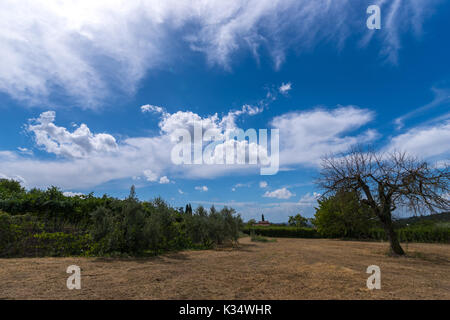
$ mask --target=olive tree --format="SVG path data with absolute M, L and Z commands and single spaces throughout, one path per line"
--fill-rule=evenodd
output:
M 322 160 L 322 167 L 318 184 L 325 190 L 325 194 L 335 194 L 342 190 L 353 190 L 359 192 L 363 195 L 362 201 L 368 205 L 381 222 L 388 238 L 391 250 L 394 254 L 403 255 L 404 253 L 392 224 L 392 212 L 401 207 L 408 208 L 415 214 L 433 213 L 441 210 L 446 211 L 450 210 L 449 189 L 450 172 L 448 164 L 443 164 L 431 166 L 428 162 L 423 161 L 404 152 L 397 152 L 385 153 L 355 149 L 346 154 L 327 156 Z

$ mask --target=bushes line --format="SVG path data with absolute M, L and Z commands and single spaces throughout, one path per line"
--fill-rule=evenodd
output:
M 318 238 L 320 237 L 316 230 L 312 228 L 302 227 L 277 226 L 264 226 L 248 227 L 248 226 L 244 228 L 243 232 L 250 235 L 252 230 L 257 235 L 271 237 L 278 237 L 299 238 Z
M 285 226 L 266 226 L 254 227 L 246 226 L 243 231 L 245 233 L 249 235 L 253 232 L 257 235 L 269 237 L 305 238 L 338 238 L 349 239 L 372 240 L 387 240 L 384 230 L 379 228 L 373 228 L 364 234 L 359 234 L 356 236 L 346 236 L 342 235 L 334 236 L 321 235 L 316 229 L 303 227 L 301 228 Z M 431 226 L 418 226 L 416 227 L 407 227 L 398 229 L 397 233 L 401 242 L 429 242 L 450 243 L 450 229 Z
M 138 201 L 133 186 L 128 198 L 124 200 L 107 197 L 97 198 L 92 195 L 72 197 L 65 196 L 56 188 L 50 188 L 46 191 L 34 189 L 29 191 L 24 190 L 18 183 L 0 179 L 0 257 L 65 256 L 153 255 L 174 250 L 210 248 L 217 245 L 236 243 L 243 224 L 241 217 L 237 215 L 234 209 L 225 207 L 218 211 L 212 206 L 209 211 L 200 206 L 193 213 L 191 207 L 182 208 L 173 208 L 160 198 L 144 202 Z
M 418 226 L 416 227 L 406 227 L 398 229 L 396 231 L 400 241 L 403 242 L 427 242 L 446 243 L 450 243 L 450 228 L 442 228 L 431 226 Z M 387 240 L 386 234 L 383 229 L 371 229 L 367 238 L 374 240 Z

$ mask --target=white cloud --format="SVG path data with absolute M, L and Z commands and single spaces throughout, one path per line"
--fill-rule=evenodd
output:
M 159 183 L 162 184 L 166 184 L 170 183 L 170 180 L 166 177 L 168 176 L 164 176 L 160 178 Z
M 161 132 L 160 136 L 127 138 L 117 142 L 109 133 L 93 134 L 86 125 L 82 125 L 72 132 L 63 127 L 55 125 L 55 112 L 44 112 L 26 128 L 35 135 L 36 144 L 48 152 L 63 156 L 63 159 L 47 160 L 21 156 L 17 153 L 9 151 L 0 151 L 0 172 L 12 176 L 17 175 L 25 178 L 30 185 L 40 187 L 55 185 L 65 188 L 90 188 L 109 181 L 142 177 L 149 182 L 159 181 L 161 175 L 186 178 L 212 178 L 228 174 L 257 174 L 259 170 L 258 165 L 172 165 L 170 152 L 173 142 L 170 136 L 176 128 L 192 128 L 194 120 L 202 121 L 203 129 L 211 128 L 223 135 L 230 126 L 228 122 L 215 115 L 203 117 L 190 111 L 162 114 L 160 124 Z M 282 164 L 314 164 L 323 152 L 328 152 L 338 145 L 343 148 L 363 140 L 360 136 L 339 136 L 364 122 L 369 121 L 372 117 L 371 113 L 363 109 L 348 107 L 331 111 L 317 110 L 286 115 L 275 118 L 272 124 L 280 127 L 281 156 L 280 160 Z M 225 148 L 231 147 L 232 143 L 218 144 L 214 150 L 213 159 L 220 157 Z M 259 146 L 255 144 L 250 146 L 245 142 L 249 151 L 256 152 Z M 244 107 L 240 110 L 249 114 L 249 108 Z
M 153 182 L 157 181 L 158 177 L 159 176 L 152 171 L 153 170 L 147 169 L 146 171 L 145 169 L 143 173 L 147 181 Z
M 251 183 L 238 183 L 234 185 L 231 190 L 234 192 L 235 191 L 237 190 L 235 189 L 242 188 L 249 188 L 251 185 Z
M 153 137 L 136 137 L 116 141 L 114 137 L 105 133 L 93 134 L 86 125 L 82 125 L 71 132 L 65 128 L 55 125 L 55 112 L 44 112 L 26 128 L 35 135 L 36 144 L 49 152 L 63 157 L 56 159 L 41 159 L 10 151 L 0 151 L 0 172 L 6 177 L 20 177 L 28 186 L 41 187 L 56 185 L 65 189 L 78 189 L 91 188 L 113 180 L 140 178 L 153 182 L 166 182 L 167 176 L 185 178 L 213 178 L 229 174 L 258 174 L 258 166 L 242 165 L 231 166 L 215 165 L 177 166 L 172 164 L 170 154 L 172 143 L 170 133 L 177 127 L 190 126 L 193 119 L 201 119 L 206 127 L 215 128 L 222 134 L 226 131 L 223 121 L 217 115 L 202 117 L 193 112 L 180 112 L 163 115 L 160 123 L 161 135 Z M 323 154 L 333 152 L 346 151 L 349 147 L 362 142 L 370 142 L 378 136 L 374 131 L 362 128 L 375 117 L 369 110 L 350 106 L 336 108 L 331 110 L 319 109 L 282 115 L 273 119 L 271 125 L 280 129 L 280 157 L 281 165 L 316 165 Z M 402 149 L 423 157 L 430 157 L 440 160 L 449 158 L 450 122 L 446 120 L 432 125 L 414 128 L 393 138 L 385 150 Z M 261 180 L 260 187 L 264 188 L 268 186 Z M 234 185 L 235 190 L 244 184 Z
M 63 195 L 67 197 L 74 197 L 84 195 L 81 193 L 73 192 L 69 191 L 65 191 L 67 192 L 63 192 Z
M 387 147 L 387 151 L 406 151 L 411 154 L 424 158 L 443 157 L 449 159 L 450 157 L 450 120 L 443 121 L 444 122 L 427 126 L 413 128 L 400 135 L 393 137 Z
M 398 129 L 400 129 L 404 126 L 404 122 L 409 119 L 418 116 L 431 109 L 439 107 L 446 107 L 448 111 L 448 106 L 450 103 L 450 89 L 446 88 L 440 88 L 435 87 L 431 88 L 432 93 L 433 91 L 434 96 L 433 100 L 430 102 L 405 114 L 402 116 L 395 119 L 395 123 Z
M 160 177 L 169 174 L 186 178 L 205 177 L 209 178 L 238 170 L 245 172 L 252 170 L 254 166 L 243 165 L 234 167 L 218 165 L 198 166 L 174 166 L 171 160 L 171 148 L 174 142 L 170 136 L 176 128 L 183 128 L 192 129 L 194 119 L 202 122 L 204 128 L 213 128 L 223 135 L 225 131 L 225 126 L 222 120 L 216 115 L 203 117 L 191 112 L 164 113 L 160 122 L 161 134 L 154 137 L 137 137 L 124 139 L 119 142 L 111 135 L 105 133 L 97 134 L 92 133 L 87 125 L 83 124 L 72 132 L 64 127 L 55 125 L 55 111 L 43 112 L 37 119 L 32 119 L 26 127 L 28 131 L 32 133 L 37 146 L 42 147 L 46 152 L 60 155 L 63 159 L 49 160 L 21 156 L 17 152 L 7 151 L 0 151 L 0 171 L 10 176 L 18 175 L 25 177 L 30 185 L 38 187 L 46 187 L 52 185 L 57 185 L 63 188 L 89 188 L 110 181 L 121 179 L 138 179 L 143 176 L 145 180 L 152 182 L 159 181 Z
M 184 192 L 180 189 L 178 189 L 178 193 L 180 194 L 184 194 Z
M 141 107 L 141 112 L 145 113 L 146 112 L 153 112 L 162 114 L 165 113 L 164 109 L 161 107 L 147 104 L 142 106 Z
M 207 186 L 197 186 L 196 185 L 195 190 L 203 192 L 207 192 L 209 190 Z
M 382 32 L 375 33 L 370 30 L 366 30 L 366 34 L 360 44 L 364 46 L 375 38 L 381 42 L 381 49 L 380 54 L 389 62 L 394 64 L 398 63 L 398 56 L 402 46 L 402 35 L 408 32 L 416 37 L 420 37 L 423 33 L 422 27 L 426 19 L 433 16 L 441 0 L 431 0 L 426 2 L 418 0 L 407 1 L 397 0 L 378 0 L 373 3 L 381 7 L 382 16 L 381 27 Z
M 26 148 L 20 147 L 17 148 L 21 154 L 28 155 L 33 155 L 33 151 Z
M 0 172 L 0 179 L 4 179 L 17 181 L 21 183 L 22 186 L 27 186 L 27 181 L 22 177 L 18 175 L 7 175 Z M 1 152 L 0 155 L 1 157 Z
M 315 205 L 317 205 L 317 200 L 320 198 L 321 194 L 314 192 L 312 193 L 308 193 L 302 196 L 299 201 L 299 205 L 307 207 L 312 207 Z
M 279 87 L 279 91 L 280 93 L 285 95 L 286 94 L 292 89 L 292 86 L 290 82 L 286 83 L 281 83 L 283 84 Z
M 267 191 L 263 196 L 264 197 L 282 199 L 288 199 L 296 195 L 292 193 L 286 188 L 280 188 L 282 189 L 278 189 L 271 192 Z
M 280 130 L 280 163 L 282 166 L 295 164 L 300 164 L 317 165 L 324 154 L 347 151 L 352 146 L 360 143 L 369 142 L 373 140 L 377 137 L 377 133 L 372 130 L 366 130 L 365 132 L 357 134 L 351 133 L 367 124 L 374 118 L 374 113 L 368 110 L 352 106 L 340 106 L 332 110 L 316 109 L 311 111 L 295 112 L 286 114 L 276 117 L 271 121 L 271 125 Z
M 28 125 L 27 130 L 35 135 L 35 140 L 37 145 L 44 148 L 47 152 L 68 157 L 79 158 L 85 157 L 94 153 L 103 153 L 115 151 L 117 148 L 117 144 L 115 138 L 108 134 L 92 134 L 89 128 L 84 123 L 71 134 L 66 128 L 56 126 L 54 123 L 56 115 L 54 111 L 48 111 L 42 113 L 37 120 L 36 118 L 33 124 Z
M 259 184 L 259 187 L 262 188 L 266 188 L 268 185 L 269 184 L 265 181 L 261 181 Z
M 178 52 L 187 48 L 204 53 L 209 63 L 230 70 L 234 54 L 247 49 L 258 59 L 261 52 L 267 52 L 272 58 L 275 69 L 281 67 L 289 48 L 301 53 L 325 42 L 330 42 L 341 50 L 349 36 L 355 35 L 360 37 L 367 34 L 361 44 L 366 45 L 375 38 L 381 41 L 381 53 L 395 64 L 401 45 L 401 35 L 408 32 L 420 36 L 421 26 L 439 1 L 375 1 L 381 5 L 384 18 L 382 28 L 376 35 L 362 27 L 365 19 L 365 5 L 346 0 L 340 1 L 318 0 L 238 0 L 234 1 L 174 0 L 150 0 L 146 1 L 104 0 L 55 1 L 49 0 L 5 0 L 0 3 L 0 41 L 2 45 L 2 58 L 0 62 L 0 90 L 17 99 L 29 101 L 33 104 L 40 104 L 56 93 L 73 97 L 76 104 L 85 107 L 94 107 L 115 92 L 130 94 L 134 93 L 140 80 L 151 70 L 160 69 L 179 62 Z

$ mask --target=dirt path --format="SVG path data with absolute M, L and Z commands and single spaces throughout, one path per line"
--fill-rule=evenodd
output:
M 56 258 L 0 259 L 0 299 L 450 299 L 450 245 L 428 244 L 409 244 L 408 250 L 410 257 L 395 258 L 386 256 L 387 244 L 315 239 L 280 239 L 272 243 L 255 243 L 244 237 L 240 249 L 228 250 L 188 251 L 145 259 Z M 66 267 L 73 264 L 80 266 L 82 270 L 82 290 L 68 290 L 66 286 Z M 378 265 L 381 269 L 381 290 L 369 291 L 366 287 L 368 265 Z

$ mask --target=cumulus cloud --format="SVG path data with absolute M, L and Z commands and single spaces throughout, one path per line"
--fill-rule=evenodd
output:
M 203 192 L 207 192 L 209 190 L 207 186 L 197 186 L 196 185 L 195 190 Z
M 48 111 L 42 113 L 39 117 L 33 121 L 33 124 L 28 125 L 27 130 L 34 134 L 37 145 L 44 148 L 47 152 L 73 158 L 81 158 L 96 153 L 105 153 L 114 151 L 118 148 L 115 138 L 111 135 L 102 133 L 98 134 L 93 134 L 87 126 L 83 124 L 71 133 L 66 128 L 56 126 L 54 123 L 56 115 L 54 111 Z
M 211 158 L 215 164 L 195 165 L 174 165 L 171 160 L 171 149 L 175 142 L 170 135 L 178 128 L 193 130 L 193 121 L 201 121 L 204 130 L 209 129 L 216 130 L 220 136 L 235 127 L 216 114 L 203 117 L 190 111 L 180 111 L 172 114 L 165 112 L 160 115 L 160 135 L 152 137 L 135 137 L 117 141 L 113 136 L 106 133 L 94 133 L 84 124 L 72 131 L 55 124 L 56 112 L 50 111 L 41 114 L 38 118 L 31 121 L 27 128 L 34 136 L 36 145 L 48 152 L 61 156 L 59 160 L 48 160 L 25 157 L 10 151 L 0 151 L 0 172 L 10 176 L 17 175 L 25 178 L 30 185 L 44 187 L 54 184 L 64 188 L 80 188 L 92 187 L 110 181 L 120 179 L 142 178 L 150 182 L 159 182 L 161 176 L 170 176 L 188 178 L 212 178 L 232 173 L 258 173 L 260 165 L 223 165 L 217 164 L 227 148 L 234 148 L 236 161 L 241 156 L 247 158 L 263 151 L 257 143 L 245 141 L 229 141 L 215 145 Z M 339 150 L 364 140 L 370 134 L 350 135 L 350 131 L 370 120 L 374 116 L 366 110 L 353 107 L 342 107 L 335 110 L 316 110 L 283 115 L 274 119 L 272 125 L 280 128 L 281 155 L 280 160 L 282 164 L 315 164 L 322 154 L 334 150 L 339 146 Z M 237 116 L 245 114 L 250 115 L 253 109 L 243 106 Z
M 265 181 L 261 181 L 259 184 L 259 187 L 262 188 L 266 188 L 268 185 L 269 184 Z
M 194 121 L 198 121 L 202 124 L 203 130 L 209 129 L 216 130 L 220 136 L 224 136 L 227 129 L 227 123 L 216 114 L 204 117 L 189 111 L 181 111 L 171 114 L 163 111 L 159 122 L 160 134 L 152 137 L 137 137 L 124 139 L 119 142 L 112 135 L 105 133 L 93 133 L 85 123 L 72 130 L 55 124 L 56 114 L 53 110 L 42 113 L 37 119 L 31 119 L 25 129 L 33 136 L 36 146 L 47 152 L 60 156 L 59 160 L 47 160 L 28 157 L 12 151 L 0 151 L 0 171 L 10 176 L 15 175 L 26 177 L 31 186 L 46 187 L 50 185 L 57 185 L 64 188 L 77 188 L 92 187 L 113 180 L 131 178 L 137 180 L 142 178 L 150 182 L 168 182 L 163 176 L 169 174 L 186 177 L 212 177 L 236 170 L 249 171 L 249 165 L 238 166 L 208 165 L 204 166 L 174 165 L 171 160 L 171 150 L 175 142 L 172 138 L 172 134 L 178 129 L 184 129 L 193 130 Z M 245 105 L 236 116 L 254 114 L 255 110 Z M 218 144 L 218 150 L 225 147 Z M 216 151 L 213 157 L 218 156 Z
M 141 110 L 143 113 L 148 112 L 153 112 L 163 114 L 165 112 L 163 108 L 161 107 L 147 104 L 142 106 L 141 105 Z
M 233 57 L 241 50 L 251 51 L 257 61 L 262 51 L 272 57 L 274 67 L 278 69 L 283 64 L 288 50 L 292 49 L 299 53 L 329 41 L 341 50 L 350 36 L 363 37 L 362 46 L 376 40 L 381 43 L 380 53 L 394 63 L 398 61 L 398 53 L 401 47 L 401 36 L 406 33 L 420 36 L 422 24 L 436 6 L 437 0 L 423 1 L 378 0 L 384 16 L 382 29 L 376 35 L 362 27 L 365 19 L 365 4 L 347 0 L 338 1 L 320 0 L 239 0 L 235 1 L 171 0 L 128 1 L 122 0 L 71 1 L 27 0 L 19 1 L 5 0 L 0 3 L 0 42 L 2 46 L 2 58 L 0 62 L 0 90 L 15 98 L 37 104 L 49 99 L 54 94 L 71 96 L 75 104 L 85 107 L 95 107 L 115 92 L 133 95 L 139 82 L 149 71 L 177 63 L 177 53 L 181 49 L 204 53 L 209 64 L 231 70 Z
M 18 152 L 4 150 L 0 152 L 0 173 L 6 177 L 21 179 L 29 186 L 44 187 L 56 185 L 66 189 L 77 189 L 90 188 L 110 181 L 122 179 L 141 179 L 151 182 L 171 182 L 168 176 L 187 178 L 212 178 L 232 173 L 239 174 L 247 174 L 258 173 L 258 166 L 248 165 L 225 166 L 221 165 L 174 165 L 171 160 L 171 147 L 174 143 L 169 135 L 177 128 L 191 127 L 193 119 L 199 119 L 206 127 L 215 129 L 222 135 L 227 130 L 223 120 L 216 115 L 202 116 L 189 111 L 161 115 L 160 126 L 161 134 L 151 137 L 140 137 L 128 138 L 118 141 L 111 135 L 104 133 L 92 133 L 86 124 L 71 130 L 55 124 L 56 113 L 48 110 L 32 121 L 25 127 L 33 136 L 37 146 L 47 152 L 61 156 L 57 159 L 40 159 Z M 270 123 L 274 127 L 280 129 L 280 165 L 317 165 L 323 154 L 344 151 L 356 144 L 373 141 L 379 135 L 374 131 L 363 128 L 374 118 L 374 114 L 368 110 L 352 106 L 329 109 L 317 109 L 286 114 L 274 118 Z M 430 125 L 413 128 L 392 138 L 385 150 L 402 149 L 420 156 L 440 160 L 449 158 L 450 123 L 447 119 Z M 232 146 L 223 143 L 216 146 L 214 157 L 221 155 L 219 151 Z M 265 196 L 277 196 L 277 192 L 283 195 L 282 191 L 267 192 Z M 261 180 L 260 187 L 264 189 L 268 185 Z M 256 146 L 248 150 L 258 150 Z
M 157 181 L 158 177 L 159 176 L 152 171 L 153 170 L 147 169 L 146 171 L 145 169 L 143 173 L 147 181 L 153 182 Z
M 286 188 L 282 188 L 270 192 L 268 191 L 262 196 L 264 197 L 281 199 L 288 199 L 296 195 L 292 193 Z
M 170 180 L 166 177 L 168 176 L 164 176 L 160 178 L 159 183 L 162 184 L 166 184 L 170 183 Z

